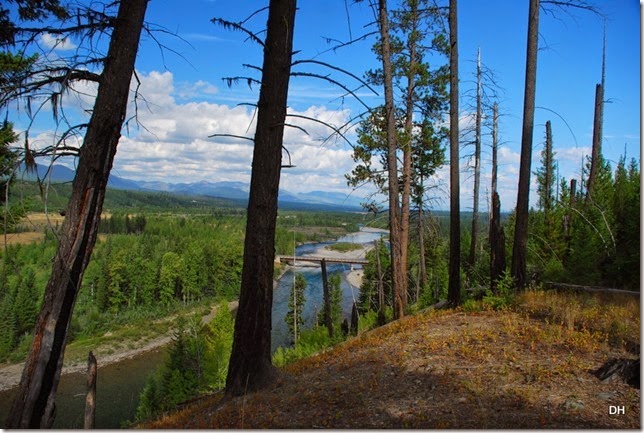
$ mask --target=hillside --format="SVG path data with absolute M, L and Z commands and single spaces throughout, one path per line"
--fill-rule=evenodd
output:
M 639 353 L 639 302 L 635 299 L 612 304 L 608 308 L 587 297 L 560 304 L 561 311 L 548 307 L 554 301 L 568 301 L 555 295 L 536 292 L 522 297 L 514 309 L 501 311 L 428 310 L 358 336 L 335 348 L 285 367 L 278 382 L 268 389 L 220 404 L 221 395 L 208 396 L 187 404 L 179 412 L 140 426 L 144 428 L 221 428 L 228 429 L 251 428 L 456 428 L 460 429 L 491 428 L 640 428 L 640 391 L 619 380 L 603 383 L 592 373 L 610 358 L 635 357 L 627 351 L 629 344 Z M 610 415 L 611 407 L 624 407 L 624 415 Z M 621 326 L 620 334 L 613 332 Z
M 151 197 L 153 202 L 164 201 L 157 198 L 171 196 L 168 205 L 178 205 L 183 201 L 188 201 L 191 208 L 200 203 L 204 205 L 215 203 L 219 205 L 246 207 L 249 195 L 249 185 L 244 182 L 236 182 L 226 181 L 216 182 L 200 181 L 189 183 L 176 183 L 152 181 L 138 181 L 119 177 L 115 172 L 109 176 L 106 204 L 128 200 L 131 206 L 141 206 L 149 203 Z M 317 210 L 344 210 L 357 211 L 362 209 L 360 204 L 363 199 L 358 195 L 320 190 L 303 193 L 294 193 L 280 188 L 279 199 L 281 209 L 302 210 L 312 209 Z M 51 166 L 51 169 L 38 163 L 34 171 L 28 171 L 22 166 L 17 176 L 18 181 L 35 183 L 37 179 L 47 179 L 58 188 L 62 187 L 63 191 L 72 190 L 65 184 L 70 185 L 74 178 L 75 174 L 74 170 L 62 165 L 56 164 Z M 67 192 L 62 195 L 68 196 Z

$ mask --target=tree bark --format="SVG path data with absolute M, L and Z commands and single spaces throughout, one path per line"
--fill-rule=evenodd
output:
M 55 416 L 55 396 L 61 373 L 65 346 L 74 305 L 83 274 L 95 244 L 106 187 L 126 113 L 127 99 L 148 0 L 121 1 L 93 111 L 81 150 L 75 177 L 72 186 L 72 194 L 66 210 L 66 216 L 62 226 L 60 240 L 53 263 L 51 276 L 46 287 L 43 304 L 37 320 L 33 342 L 23 372 L 17 395 L 6 423 L 6 428 L 50 428 Z
M 322 258 L 321 265 L 322 277 L 323 283 L 324 317 L 324 323 L 328 330 L 329 336 L 331 338 L 333 338 L 334 332 L 332 320 L 331 315 L 331 306 L 329 289 L 328 282 L 326 260 Z
M 422 200 L 421 200 L 419 204 L 418 213 L 419 222 L 418 220 L 419 242 L 419 283 L 420 287 L 424 288 L 427 284 L 428 277 L 427 276 L 426 261 L 424 239 L 424 218 L 423 205 Z
M 505 249 L 505 238 L 503 228 L 500 222 L 500 199 L 498 193 L 494 190 L 492 201 L 492 218 L 490 226 L 490 271 L 491 289 L 493 293 L 497 293 L 498 283 L 501 279 L 506 266 Z
M 87 391 L 84 418 L 84 429 L 95 429 L 96 396 L 97 365 L 97 360 L 90 350 L 88 358 L 87 379 Z
M 527 252 L 528 226 L 529 199 L 534 117 L 535 103 L 539 22 L 539 0 L 530 0 L 527 45 L 525 91 L 524 98 L 521 152 L 516 211 L 515 228 L 512 259 L 511 272 L 518 289 L 522 290 L 527 282 L 526 270 Z
M 403 183 L 401 203 L 401 261 L 400 265 L 404 274 L 403 285 L 400 290 L 403 315 L 408 303 L 408 287 L 406 275 L 408 264 L 408 250 L 410 227 L 410 206 L 411 190 L 412 168 L 412 142 L 413 126 L 414 100 L 416 81 L 416 74 L 418 59 L 416 37 L 418 18 L 418 3 L 413 0 L 410 4 L 409 19 L 412 24 L 412 28 L 408 36 L 409 62 L 407 73 L 407 80 L 405 118 L 405 142 L 403 148 L 403 170 L 402 175 Z
M 498 281 L 501 279 L 506 266 L 505 249 L 505 240 L 503 228 L 501 225 L 500 206 L 500 200 L 497 189 L 498 157 L 498 105 L 496 102 L 493 107 L 492 149 L 492 177 L 491 181 L 492 197 L 492 208 L 489 228 L 490 250 L 490 273 L 491 289 L 493 293 L 497 293 Z
M 481 164 L 481 134 L 482 112 L 482 79 L 480 53 L 479 47 L 477 59 L 477 89 L 476 110 L 475 131 L 474 176 L 472 222 L 471 231 L 471 240 L 468 261 L 468 267 L 471 273 L 475 265 L 476 261 L 476 252 L 478 236 L 479 200 Z
M 586 197 L 587 202 L 592 198 L 599 162 L 603 137 L 603 120 L 604 104 L 605 82 L 606 36 L 606 22 L 604 18 L 604 32 L 603 41 L 602 62 L 601 83 L 596 86 L 593 132 L 591 163 L 587 184 Z
M 594 118 L 592 146 L 590 169 L 587 182 L 586 197 L 586 201 L 590 200 L 593 196 L 596 177 L 597 176 L 599 161 L 601 154 L 601 148 L 603 131 L 603 105 L 604 93 L 602 84 L 597 84 L 596 87 L 595 97 Z
M 544 208 L 544 214 L 547 223 L 549 214 L 553 203 L 552 191 L 552 187 L 554 180 L 554 174 L 552 171 L 553 167 L 552 134 L 551 122 L 548 120 L 546 123 L 546 142 L 545 144 L 546 148 L 545 165 L 546 171 L 545 175 Z
M 379 0 L 379 27 L 382 45 L 382 57 L 384 81 L 387 147 L 389 215 L 391 266 L 392 270 L 393 301 L 394 319 L 402 318 L 405 313 L 405 306 L 403 291 L 406 287 L 405 283 L 406 279 L 402 249 L 403 244 L 400 220 L 399 189 L 397 162 L 397 145 L 393 91 L 393 83 L 387 5 L 386 0 Z
M 458 69 L 457 8 L 457 0 L 450 0 L 449 7 L 450 51 L 450 243 L 449 266 L 448 301 L 453 306 L 460 305 L 460 202 L 459 157 L 459 95 L 458 86 L 459 82 Z
M 226 396 L 242 395 L 264 387 L 274 379 L 276 371 L 271 362 L 271 323 L 273 288 L 273 272 L 275 232 L 278 204 L 278 191 L 280 176 L 283 138 L 292 55 L 293 36 L 296 8 L 296 0 L 271 0 L 270 4 L 264 53 L 253 158 L 245 240 L 241 287 L 238 311 L 236 317 L 233 344 L 226 384 Z
M 376 241 L 376 258 L 377 262 L 378 282 L 378 311 L 377 322 L 378 326 L 382 326 L 386 323 L 385 310 L 384 312 L 385 299 L 383 283 L 383 276 L 381 264 L 380 259 L 380 246 L 382 241 Z

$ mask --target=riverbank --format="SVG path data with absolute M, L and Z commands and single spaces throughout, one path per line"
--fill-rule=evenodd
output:
M 119 341 L 119 347 L 115 349 L 114 344 L 110 342 L 86 349 L 85 358 L 76 355 L 80 349 L 72 343 L 66 348 L 64 364 L 62 374 L 83 373 L 87 368 L 86 357 L 89 350 L 93 352 L 97 360 L 99 368 L 118 363 L 128 359 L 137 357 L 147 352 L 161 348 L 171 343 L 174 329 L 170 326 L 167 331 L 152 338 L 142 338 Z M 0 365 L 0 391 L 8 390 L 18 385 L 24 368 L 24 363 Z M 206 324 L 215 316 L 219 304 L 214 304 L 207 315 L 202 316 L 202 323 Z M 238 301 L 232 301 L 228 304 L 230 311 L 235 311 L 238 305 Z M 175 316 L 164 319 L 164 321 L 173 321 Z

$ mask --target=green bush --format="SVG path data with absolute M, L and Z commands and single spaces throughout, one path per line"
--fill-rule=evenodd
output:
M 328 331 L 325 327 L 319 326 L 309 330 L 303 331 L 297 344 L 293 347 L 287 348 L 279 347 L 273 355 L 273 364 L 279 367 L 283 366 L 307 357 L 339 342 L 344 338 L 340 332 L 336 332 L 333 339 L 328 336 Z

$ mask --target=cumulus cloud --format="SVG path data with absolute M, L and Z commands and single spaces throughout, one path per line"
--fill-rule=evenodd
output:
M 154 72 L 139 75 L 141 84 L 138 90 L 143 98 L 136 105 L 140 127 L 121 139 L 115 162 L 115 173 L 120 176 L 137 180 L 154 180 L 170 182 L 221 181 L 250 181 L 253 148 L 252 141 L 236 137 L 253 137 L 256 123 L 256 114 L 251 106 L 230 106 L 201 100 L 184 102 L 180 99 L 187 94 L 186 88 L 216 93 L 216 87 L 200 81 L 189 87 L 175 86 L 172 72 Z M 344 175 L 353 168 L 350 147 L 340 139 L 327 139 L 333 131 L 319 122 L 301 118 L 306 117 L 337 126 L 344 124 L 350 117 L 349 110 L 330 110 L 323 106 L 311 106 L 302 111 L 289 109 L 288 124 L 293 125 L 285 129 L 284 145 L 290 155 L 293 168 L 283 171 L 281 187 L 292 192 L 307 192 L 316 190 L 347 191 Z M 135 105 L 130 102 L 128 117 L 134 113 Z M 288 163 L 288 154 L 283 152 L 283 162 Z
M 253 148 L 252 141 L 240 137 L 253 138 L 256 122 L 255 107 L 223 103 L 218 98 L 217 87 L 207 82 L 176 83 L 172 72 L 152 72 L 146 74 L 138 72 L 139 82 L 133 80 L 127 118 L 137 115 L 137 122 L 131 121 L 120 141 L 113 171 L 115 175 L 129 179 L 166 182 L 231 181 L 250 182 Z M 297 193 L 321 190 L 350 193 L 344 176 L 354 168 L 351 146 L 322 123 L 327 123 L 337 127 L 345 124 L 355 114 L 344 108 L 332 109 L 320 103 L 288 109 L 284 139 L 283 163 L 295 166 L 282 171 L 281 188 Z M 498 187 L 503 210 L 511 210 L 515 206 L 520 156 L 517 146 L 504 145 L 499 148 Z M 590 147 L 555 148 L 560 177 L 579 177 L 583 158 L 590 153 Z M 436 206 L 444 209 L 449 207 L 449 165 L 445 165 L 426 183 L 438 185 L 427 195 L 436 199 Z M 95 83 L 75 83 L 75 111 L 88 118 L 96 92 Z M 473 175 L 462 150 L 460 164 L 461 180 L 461 208 L 471 209 Z M 482 211 L 487 210 L 491 168 L 489 155 L 483 155 L 480 205 Z M 35 147 L 50 146 L 56 141 L 56 135 L 52 132 L 30 137 L 31 145 Z M 540 167 L 540 149 L 533 150 L 532 172 Z M 467 113 L 460 115 L 461 127 L 470 124 L 473 118 Z M 535 177 L 531 176 L 531 204 L 536 200 Z M 366 196 L 373 192 L 372 186 L 357 191 L 354 195 Z M 356 138 L 355 129 L 343 131 L 353 142 Z M 77 146 L 83 137 L 73 137 Z M 135 91 L 139 96 L 135 103 Z

